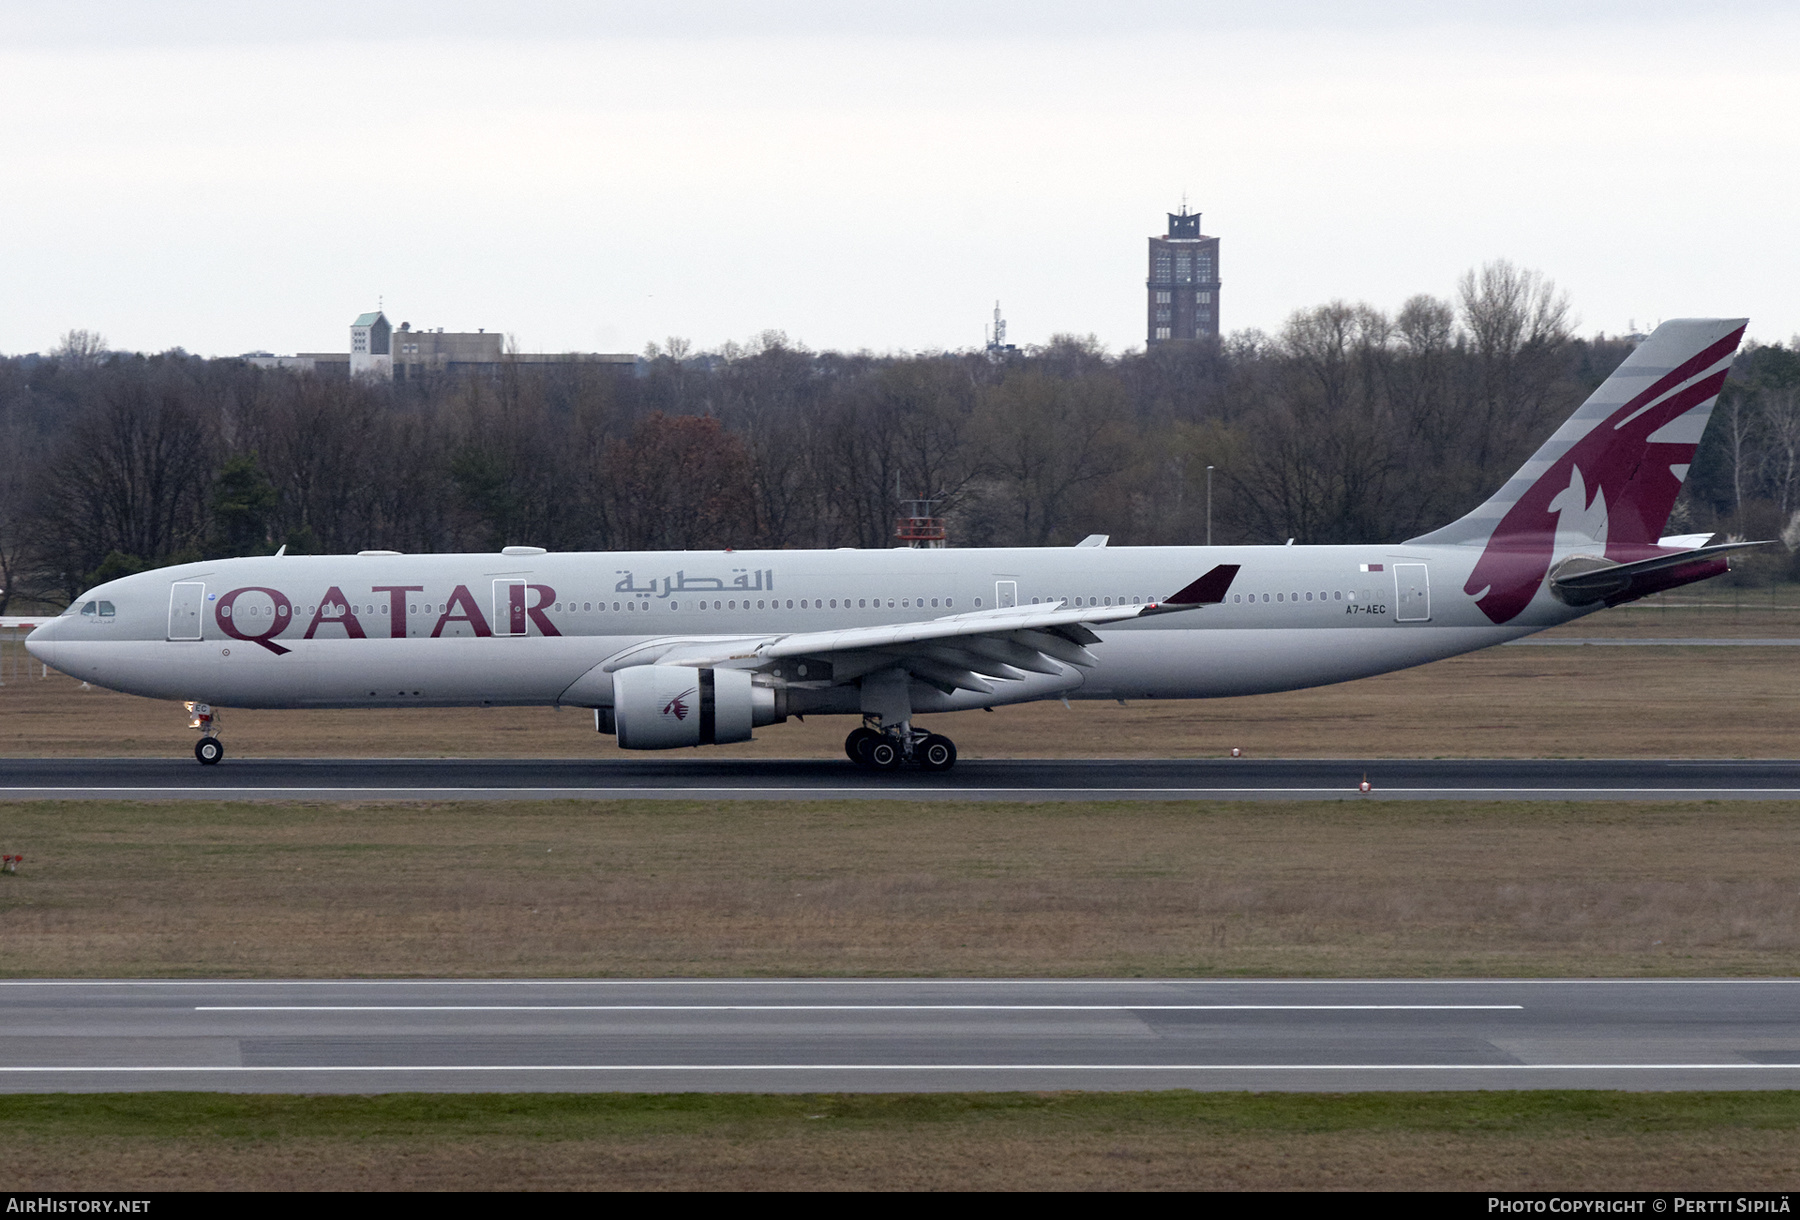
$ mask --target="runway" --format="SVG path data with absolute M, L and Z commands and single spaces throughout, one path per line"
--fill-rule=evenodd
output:
M 278 1092 L 489 1091 L 887 1091 L 1087 1089 L 1331 1090 L 1583 1088 L 1650 1089 L 1800 1088 L 1800 980 L 1251 981 L 1131 980 L 503 980 L 497 981 L 0 981 L 0 1092 L 196 1090 Z
M 190 759 L 0 759 L 0 799 L 459 800 L 532 799 L 869 799 L 1034 801 L 1125 800 L 1416 799 L 1453 800 L 1800 799 L 1800 760 L 1167 759 L 1153 760 L 964 760 L 949 773 L 931 774 L 910 768 L 886 774 L 859 770 L 844 760 L 736 760 L 688 756 L 575 759 L 233 759 L 203 768 Z M 1358 791 L 1366 776 L 1372 791 Z

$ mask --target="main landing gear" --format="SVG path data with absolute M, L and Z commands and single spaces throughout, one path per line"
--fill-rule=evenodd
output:
M 937 772 L 948 771 L 955 763 L 958 754 L 954 743 L 945 736 L 910 729 L 902 735 L 892 735 L 864 726 L 853 730 L 845 740 L 845 751 L 851 761 L 867 769 L 882 771 L 894 771 L 909 763 L 920 766 L 924 770 Z
M 203 734 L 193 749 L 196 759 L 203 765 L 215 765 L 222 759 L 224 752 L 222 743 L 216 734 L 217 714 L 209 704 L 191 701 L 184 704 L 189 714 L 189 727 L 199 731 Z
M 846 755 L 857 765 L 871 770 L 892 771 L 910 763 L 933 772 L 949 771 L 958 757 L 954 743 L 946 737 L 915 729 L 912 724 L 911 674 L 899 666 L 865 675 L 859 682 L 859 701 L 865 724 L 850 733 L 845 742 Z

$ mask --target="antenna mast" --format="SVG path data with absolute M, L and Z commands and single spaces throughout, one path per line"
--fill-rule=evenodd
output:
M 1015 351 L 1016 347 L 1005 342 L 1007 325 L 1003 317 L 999 301 L 997 299 L 994 310 L 991 335 L 986 345 L 986 352 L 990 360 L 998 361 Z

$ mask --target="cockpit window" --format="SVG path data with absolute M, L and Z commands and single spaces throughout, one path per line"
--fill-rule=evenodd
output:
M 83 605 L 80 612 L 83 617 L 91 617 L 96 614 L 97 606 L 96 602 L 90 601 Z
M 100 601 L 98 604 L 98 612 L 100 617 L 112 617 L 116 614 L 114 604 L 109 601 Z

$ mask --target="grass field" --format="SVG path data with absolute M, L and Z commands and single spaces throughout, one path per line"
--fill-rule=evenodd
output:
M 1162 1092 L 1111 1094 L 757 1095 L 390 1095 L 378 1097 L 255 1097 L 203 1094 L 0 1097 L 0 1138 L 10 1190 L 359 1189 L 1123 1189 L 1774 1190 L 1791 1188 L 1800 1162 L 1800 1092 L 1666 1094 L 1569 1092 L 1266 1095 Z
M 0 850 L 27 857 L 19 875 L 0 875 L 1 974 L 30 976 L 1300 975 L 1788 975 L 1800 970 L 1800 804 L 977 804 L 600 802 L 397 805 L 0 803 Z M 170 1094 L 0 1097 L 0 1140 L 12 1189 L 378 1188 L 1112 1188 L 1789 1189 L 1800 1161 L 1800 1093 L 1228 1095 L 1177 1093 L 1108 1095 L 254 1097 Z M 1336 688 L 1225 701 L 1031 706 L 932 719 L 972 757 L 1221 755 L 1235 745 L 1256 756 L 1794 756 L 1800 648 L 1503 648 Z M 574 711 L 226 712 L 231 756 L 624 756 Z M 175 706 L 28 676 L 10 644 L 0 652 L 0 755 L 185 755 L 193 740 Z M 1800 637 L 1800 610 L 1724 590 L 1709 604 L 1617 610 L 1551 636 Z M 844 719 L 772 727 L 721 756 L 839 757 Z
M 12 976 L 731 976 L 754 975 L 1095 976 L 1788 975 L 1800 970 L 1800 807 L 1793 804 L 1135 803 L 982 804 L 737 801 L 716 805 L 629 801 L 428 805 L 16 803 L 0 806 L 0 849 L 26 856 L 18 875 L 0 875 L 1 973 Z

